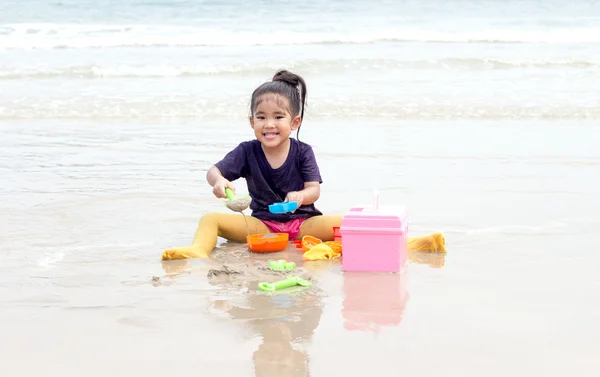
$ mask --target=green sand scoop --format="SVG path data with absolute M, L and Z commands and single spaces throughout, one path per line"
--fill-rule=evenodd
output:
M 306 280 L 299 277 L 289 275 L 285 280 L 277 281 L 272 283 L 262 282 L 258 284 L 258 288 L 263 291 L 270 292 L 287 288 L 292 287 L 298 285 L 304 287 L 308 287 L 313 286 L 311 282 Z
M 235 212 L 241 212 L 248 208 L 252 200 L 252 198 L 248 195 L 240 197 L 236 197 L 235 193 L 229 188 L 225 188 L 225 193 L 227 197 L 228 201 L 225 202 L 226 207 L 231 210 Z

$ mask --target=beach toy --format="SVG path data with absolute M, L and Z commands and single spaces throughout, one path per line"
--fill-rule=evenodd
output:
M 295 202 L 285 202 L 275 203 L 268 206 L 270 212 L 276 214 L 281 214 L 295 211 L 299 206 L 298 207 L 298 202 L 293 201 Z
M 280 290 L 298 285 L 304 287 L 308 287 L 312 286 L 312 283 L 299 277 L 289 275 L 285 280 L 277 281 L 272 283 L 262 282 L 258 284 L 258 288 L 263 291 L 271 292 L 276 290 Z
M 226 187 L 225 192 L 228 200 L 225 203 L 226 207 L 235 212 L 241 212 L 248 208 L 252 200 L 250 196 L 246 195 L 238 198 L 232 190 Z
M 308 235 L 304 236 L 301 241 L 302 248 L 306 251 L 310 250 L 313 247 L 323 242 L 319 239 L 315 237 Z
M 270 261 L 268 265 L 270 269 L 271 269 L 275 271 L 286 271 L 295 269 L 296 265 L 294 262 L 288 262 L 284 260 L 272 260 L 274 261 Z
M 379 204 L 379 195 L 376 190 L 372 206 L 361 206 L 352 208 L 343 216 L 340 231 L 342 235 L 343 261 L 343 271 L 351 271 L 400 272 L 407 258 L 408 240 L 407 210 L 404 206 L 381 208 Z
M 334 236 L 334 240 L 337 241 L 341 241 L 342 237 L 341 236 L 340 227 L 333 227 Z
M 307 251 L 319 244 L 324 243 L 331 247 L 337 254 L 342 252 L 342 241 L 328 241 L 324 242 L 318 238 L 314 237 L 315 236 L 305 235 L 301 240 L 297 241 L 293 241 L 296 245 L 297 248 L 301 248 Z
M 303 256 L 305 259 L 314 261 L 315 260 L 321 260 L 334 259 L 340 257 L 341 252 L 336 252 L 331 246 L 326 243 L 321 243 L 316 245 L 309 250 L 304 253 Z
M 284 250 L 288 244 L 288 237 L 289 237 L 287 233 L 268 233 L 264 234 L 255 234 L 247 236 L 247 245 L 250 250 L 254 252 L 276 252 Z
M 342 254 L 342 245 L 341 241 L 328 241 L 324 243 L 327 245 L 336 253 Z

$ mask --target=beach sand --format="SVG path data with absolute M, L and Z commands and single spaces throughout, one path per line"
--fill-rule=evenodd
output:
M 334 373 L 420 376 L 445 375 L 565 374 L 594 375 L 599 366 L 594 353 L 598 338 L 599 295 L 596 267 L 600 259 L 593 249 L 598 232 L 598 169 L 600 158 L 595 141 L 600 131 L 595 123 L 530 122 L 525 129 L 520 122 L 373 122 L 370 134 L 377 142 L 353 149 L 351 131 L 339 138 L 341 128 L 356 129 L 351 122 L 307 122 L 304 138 L 312 140 L 325 177 L 319 208 L 328 213 L 342 213 L 350 205 L 368 203 L 374 187 L 381 191 L 381 205 L 408 204 L 411 235 L 444 231 L 448 253 L 411 253 L 406 270 L 402 275 L 342 273 L 339 260 L 304 262 L 296 249 L 266 255 L 249 253 L 243 245 L 221 243 L 210 260 L 160 261 L 162 249 L 191 241 L 198 217 L 204 212 L 225 210 L 204 182 L 202 170 L 237 139 L 217 124 L 205 127 L 80 122 L 40 123 L 38 127 L 2 123 L 2 151 L 4 194 L 1 222 L 0 309 L 2 369 L 9 375 L 59 374 L 64 375 L 158 375 L 204 371 L 212 376 L 290 375 L 330 375 Z M 296 295 L 266 295 L 255 290 L 257 281 L 276 278 L 262 270 L 270 257 L 294 260 L 314 283 L 313 287 Z M 242 274 L 209 278 L 209 271 L 226 265 Z M 215 144 L 199 162 L 195 139 Z M 545 148 L 536 136 L 540 132 L 555 143 Z M 346 179 L 355 170 L 366 172 L 363 179 Z M 336 143 L 322 142 L 338 134 Z M 386 132 L 386 139 L 373 136 Z
M 8 376 L 160 376 L 180 374 L 210 376 L 525 376 L 598 376 L 600 369 L 597 347 L 600 343 L 600 254 L 596 247 L 600 226 L 600 3 L 585 1 L 410 1 L 373 3 L 363 0 L 288 2 L 224 0 L 220 1 L 114 2 L 93 1 L 0 1 L 0 374 Z M 308 106 L 299 139 L 313 145 L 324 181 L 317 207 L 326 214 L 342 214 L 355 205 L 369 204 L 377 188 L 382 206 L 407 205 L 410 236 L 444 232 L 447 253 L 411 253 L 403 274 L 343 273 L 339 260 L 304 262 L 296 249 L 270 255 L 252 254 L 242 245 L 221 241 L 210 259 L 162 262 L 161 254 L 166 248 L 189 245 L 203 213 L 227 210 L 205 181 L 206 170 L 240 142 L 253 137 L 247 118 L 251 91 L 283 67 L 302 75 L 308 83 Z M 255 290 L 258 281 L 280 278 L 263 269 L 269 258 L 294 260 L 313 287 L 288 294 L 268 295 Z M 247 192 L 244 181 L 235 182 L 239 194 Z

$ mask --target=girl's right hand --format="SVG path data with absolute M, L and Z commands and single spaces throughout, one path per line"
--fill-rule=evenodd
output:
M 226 188 L 230 188 L 235 194 L 235 189 L 232 183 L 223 177 L 220 177 L 215 183 L 213 187 L 213 194 L 218 198 L 226 198 L 225 189 Z

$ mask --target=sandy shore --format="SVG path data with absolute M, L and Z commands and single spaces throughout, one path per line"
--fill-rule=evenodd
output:
M 346 374 L 407 375 L 503 376 L 509 373 L 591 376 L 600 371 L 595 351 L 600 332 L 597 325 L 600 315 L 597 267 L 600 257 L 593 248 L 598 231 L 600 155 L 596 147 L 600 129 L 593 123 L 566 124 L 558 122 L 464 122 L 425 122 L 399 125 L 374 123 L 374 133 L 362 137 L 363 149 L 354 148 L 352 124 L 315 121 L 304 133 L 305 140 L 313 140 L 325 180 L 319 208 L 328 213 L 342 213 L 348 206 L 369 201 L 372 187 L 380 188 L 382 205 L 399 202 L 409 205 L 412 235 L 441 230 L 447 237 L 448 255 L 412 253 L 405 275 L 372 276 L 341 273 L 339 261 L 302 263 L 300 254 L 292 249 L 269 257 L 296 259 L 305 275 L 316 282 L 311 289 L 292 295 L 269 296 L 256 292 L 256 282 L 269 277 L 260 269 L 268 256 L 251 254 L 239 245 L 225 244 L 208 260 L 160 262 L 162 249 L 190 242 L 200 213 L 223 209 L 202 180 L 207 165 L 237 141 L 221 127 L 198 127 L 137 124 L 62 123 L 59 130 L 51 123 L 0 123 L 3 138 L 0 159 L 2 183 L 0 221 L 0 354 L 6 375 L 60 374 L 64 376 L 139 375 L 156 376 L 174 373 L 205 373 L 212 376 L 290 376 Z M 236 276 L 209 278 L 209 271 L 225 264 L 242 273 Z M 361 179 L 349 173 L 358 169 L 369 173 Z M 331 135 L 339 135 L 337 144 L 322 142 Z M 376 137 L 378 131 L 389 134 L 385 139 Z

